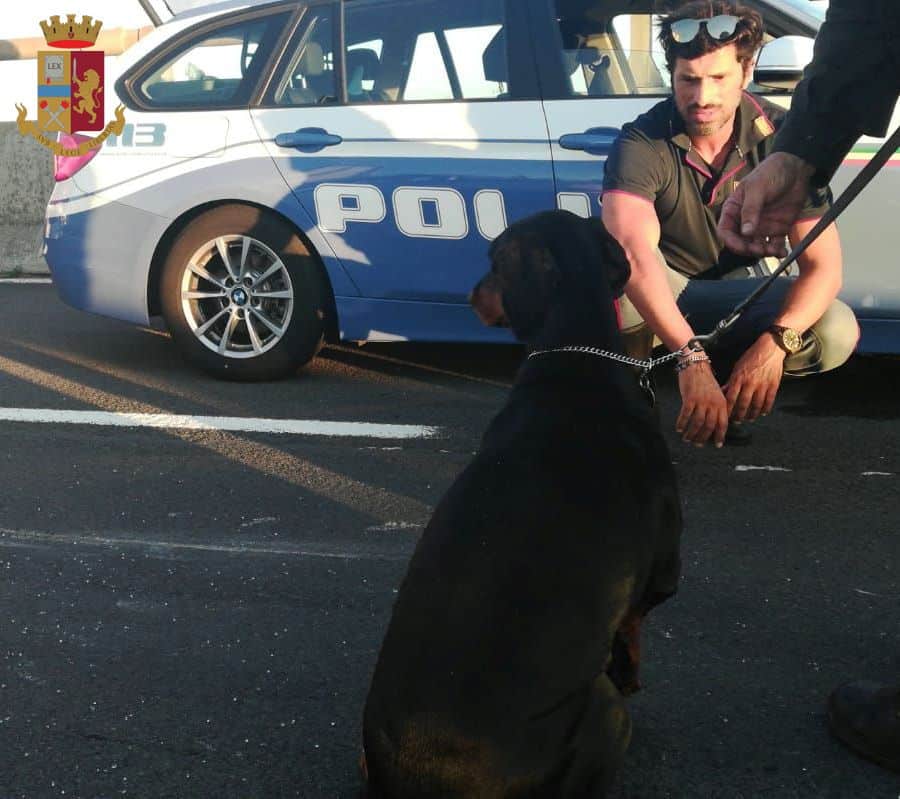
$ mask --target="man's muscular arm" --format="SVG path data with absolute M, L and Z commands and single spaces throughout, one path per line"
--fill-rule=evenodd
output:
M 604 193 L 602 208 L 604 225 L 623 247 L 631 268 L 631 277 L 625 288 L 626 294 L 642 317 L 671 352 L 685 345 L 694 333 L 679 309 L 673 296 L 659 255 L 660 225 L 652 204 L 643 198 L 618 191 Z M 718 446 L 722 446 L 728 425 L 727 407 L 724 395 L 716 380 L 709 363 L 696 363 L 679 372 L 679 387 L 682 399 L 682 407 L 675 429 L 683 435 L 684 441 L 701 446 L 711 439 Z

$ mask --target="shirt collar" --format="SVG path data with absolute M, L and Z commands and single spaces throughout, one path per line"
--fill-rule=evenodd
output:
M 775 132 L 775 127 L 757 99 L 750 92 L 744 91 L 736 116 L 736 124 L 738 128 L 737 142 L 741 152 L 746 153 L 750 151 L 762 141 Z M 671 103 L 670 128 L 669 139 L 678 147 L 689 152 L 692 148 L 692 142 L 685 129 L 684 122 L 677 110 L 673 96 L 669 101 Z

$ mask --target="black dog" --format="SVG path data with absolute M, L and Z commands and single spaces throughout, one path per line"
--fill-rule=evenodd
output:
M 651 408 L 629 367 L 586 353 L 558 352 L 531 357 L 521 368 L 508 401 L 485 433 L 480 451 L 441 500 L 419 542 L 398 596 L 373 677 L 364 715 L 364 759 L 372 799 L 602 797 L 626 750 L 631 723 L 621 697 L 637 688 L 639 622 L 646 611 L 676 591 L 679 569 L 680 509 L 668 451 Z M 599 221 L 555 210 L 513 224 L 491 246 L 492 271 L 472 290 L 472 305 L 487 324 L 508 324 L 531 351 L 577 345 L 621 351 L 613 302 L 630 274 L 623 251 Z

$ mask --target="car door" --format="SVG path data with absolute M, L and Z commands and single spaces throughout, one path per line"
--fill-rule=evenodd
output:
M 545 122 L 523 15 L 515 13 L 516 0 L 346 0 L 341 4 L 311 5 L 260 108 L 252 111 L 260 135 L 296 199 L 316 221 L 316 226 L 365 299 L 465 306 L 469 290 L 486 269 L 488 244 L 510 221 L 554 205 L 553 177 Z M 423 338 L 448 338 L 447 331 L 418 332 Z M 351 299 L 337 297 L 339 308 Z

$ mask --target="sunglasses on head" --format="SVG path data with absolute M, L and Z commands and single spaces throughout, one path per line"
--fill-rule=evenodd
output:
M 728 41 L 736 35 L 737 28 L 741 19 L 733 15 L 719 15 L 709 18 L 696 19 L 690 18 L 678 20 L 670 24 L 671 39 L 678 44 L 686 44 L 694 40 L 700 32 L 701 27 L 705 27 L 708 35 L 713 41 L 722 42 Z

